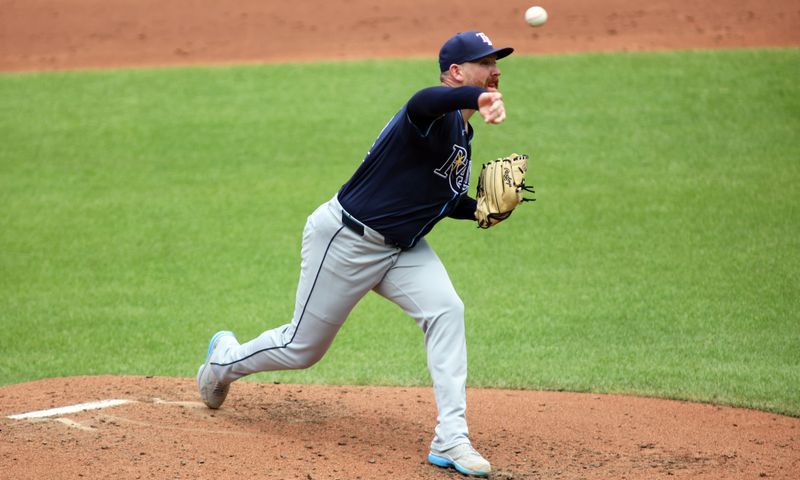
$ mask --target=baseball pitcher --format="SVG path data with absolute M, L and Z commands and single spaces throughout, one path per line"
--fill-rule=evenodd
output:
M 464 306 L 439 259 L 424 237 L 444 217 L 475 221 L 484 229 L 503 221 L 523 199 L 528 157 L 518 154 L 486 164 L 481 171 L 477 199 L 468 197 L 473 129 L 469 122 L 476 112 L 488 124 L 501 124 L 507 116 L 499 88 L 500 72 L 496 61 L 512 53 L 513 48 L 495 48 L 488 36 L 475 30 L 456 34 L 445 42 L 439 53 L 440 85 L 417 91 L 387 123 L 352 176 L 331 199 L 317 208 L 307 219 L 302 238 L 300 277 L 292 321 L 241 344 L 229 330 L 216 333 L 212 338 L 197 377 L 201 397 L 209 408 L 220 408 L 233 381 L 256 372 L 307 368 L 321 359 L 353 308 L 370 290 L 399 305 L 423 330 L 429 370 L 435 393 L 438 417 L 427 461 L 435 465 L 455 469 L 467 475 L 487 476 L 491 464 L 472 447 L 467 426 L 466 411 L 467 357 L 464 322 Z

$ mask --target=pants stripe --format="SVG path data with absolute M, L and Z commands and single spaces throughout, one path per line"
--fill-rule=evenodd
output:
M 210 364 L 227 367 L 246 360 L 254 356 L 264 352 L 276 349 L 287 348 L 294 340 L 300 327 L 307 307 L 315 288 L 318 279 L 331 246 L 336 237 L 337 237 L 344 227 L 342 225 L 334 234 L 328 244 L 315 277 L 314 281 L 307 297 L 296 327 L 291 339 L 284 344 L 259 350 L 245 357 L 226 363 L 219 363 L 213 362 Z

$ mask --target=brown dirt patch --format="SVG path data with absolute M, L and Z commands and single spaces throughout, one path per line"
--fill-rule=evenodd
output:
M 621 0 L 575 0 L 543 3 L 552 18 L 544 28 L 533 29 L 523 24 L 522 13 L 532 2 L 365 0 L 283 2 L 190 0 L 0 0 L 0 72 L 144 66 L 407 57 L 434 58 L 441 43 L 453 31 L 481 27 L 500 45 L 513 45 L 520 54 L 601 51 L 800 46 L 800 0 L 647 1 Z M 0 388 L 0 470 L 4 478 L 254 478 L 299 479 L 456 478 L 460 475 L 430 467 L 424 460 L 436 415 L 430 388 L 343 387 L 236 383 L 224 408 L 215 412 L 202 407 L 191 378 L 76 377 L 45 380 Z M 470 389 L 469 414 L 473 440 L 494 465 L 496 479 L 795 478 L 800 468 L 800 419 L 740 409 L 624 396 Z M 34 421 L 8 419 L 8 415 L 109 398 L 136 400 L 131 404 Z
M 247 0 L 228 2 L 211 0 L 0 0 L 0 70 L 13 71 L 213 63 L 260 62 L 412 56 L 434 59 L 442 42 L 454 31 L 481 28 L 498 44 L 514 46 L 522 54 L 597 51 L 789 46 L 800 46 L 800 2 L 796 0 L 722 0 L 702 2 L 695 0 L 564 0 L 539 2 L 549 10 L 550 20 L 543 28 L 529 28 L 522 19 L 523 11 L 534 2 L 517 0 L 504 1 L 464 0 L 455 3 L 438 0 L 309 0 L 290 2 Z
M 150 377 L 71 377 L 8 386 L 0 389 L 0 468 L 11 478 L 254 478 L 285 479 L 426 479 L 461 478 L 458 474 L 427 465 L 425 458 L 435 420 L 435 405 L 430 388 L 337 387 L 239 382 L 233 385 L 227 404 L 216 412 L 199 403 L 193 379 Z M 800 419 L 741 409 L 635 397 L 545 392 L 469 389 L 469 415 L 473 440 L 494 464 L 494 479 L 650 479 L 654 478 L 721 479 L 795 478 L 800 468 Z M 129 399 L 137 403 L 37 420 L 11 420 L 9 415 L 103 399 Z

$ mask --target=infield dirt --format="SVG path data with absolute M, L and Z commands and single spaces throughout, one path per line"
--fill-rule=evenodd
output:
M 796 0 L 647 1 L 621 0 L 574 0 L 545 3 L 551 21 L 536 30 L 524 24 L 523 13 L 530 3 L 425 0 L 369 2 L 365 0 L 288 2 L 187 0 L 25 0 L 0 0 L 0 71 L 16 71 L 413 57 L 434 59 L 440 45 L 453 31 L 480 28 L 499 45 L 511 45 L 522 55 L 592 51 L 623 51 L 800 46 L 800 3 Z M 435 417 L 432 389 L 235 383 L 225 407 L 215 412 L 200 405 L 191 371 L 184 377 L 71 377 L 0 387 L 0 477 L 20 479 L 65 478 L 132 478 L 417 479 L 462 478 L 457 474 L 432 467 L 424 461 Z M 570 393 L 469 389 L 469 416 L 474 443 L 493 463 L 495 479 L 727 479 L 796 478 L 800 468 L 800 419 L 742 409 L 645 398 Z M 90 401 L 121 398 L 134 401 L 125 405 L 40 419 L 14 420 L 7 416 Z
M 516 0 L 497 2 L 466 0 L 455 2 L 431 0 L 351 0 L 335 1 L 313 0 L 294 2 L 251 0 L 224 2 L 209 0 L 24 0 L 0 0 L 0 71 L 121 67 L 210 63 L 236 63 L 406 57 L 430 58 L 433 65 L 440 46 L 454 31 L 474 28 L 486 31 L 496 44 L 515 46 L 518 55 L 592 51 L 618 51 L 793 46 L 800 45 L 800 2 L 796 0 L 726 0 L 703 2 L 692 0 L 562 0 L 542 3 L 549 11 L 549 22 L 542 28 L 527 27 L 523 17 L 531 2 Z

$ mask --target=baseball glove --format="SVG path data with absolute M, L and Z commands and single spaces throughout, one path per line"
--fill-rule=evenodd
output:
M 479 228 L 489 228 L 508 218 L 516 207 L 522 202 L 536 200 L 532 198 L 523 198 L 523 191 L 534 193 L 533 187 L 525 185 L 525 178 L 527 171 L 527 155 L 514 153 L 506 157 L 494 160 L 483 165 L 478 181 L 477 192 L 477 208 L 475 214 Z

